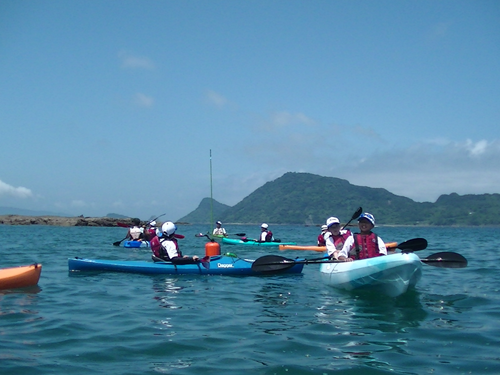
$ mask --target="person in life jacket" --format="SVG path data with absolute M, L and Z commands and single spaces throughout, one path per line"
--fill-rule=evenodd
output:
M 335 217 L 329 217 L 326 222 L 327 230 L 324 236 L 327 249 L 328 255 L 331 259 L 338 259 L 339 254 L 347 240 L 352 236 L 351 230 L 341 229 L 339 219 Z
M 227 235 L 226 230 L 222 227 L 222 223 L 221 221 L 217 221 L 216 224 L 216 229 L 215 227 L 212 234 L 214 235 L 227 237 Z
M 133 224 L 129 229 L 127 233 L 127 237 L 126 238 L 132 241 L 142 241 L 143 237 L 143 233 L 144 229 L 140 227 L 140 223 L 141 223 L 140 219 L 136 218 L 132 218 L 132 224 Z
M 338 259 L 345 261 L 352 261 L 356 259 L 364 259 L 378 256 L 387 255 L 387 250 L 384 241 L 371 230 L 375 227 L 375 220 L 373 215 L 369 213 L 362 213 L 358 219 L 358 226 L 360 230 L 360 233 L 355 233 L 354 235 L 347 239 L 342 249 L 339 254 Z
M 148 223 L 144 231 L 144 238 L 146 241 L 150 241 L 157 235 L 156 232 L 156 221 L 152 221 Z
M 317 246 L 326 246 L 326 244 L 324 236 L 328 228 L 327 225 L 322 225 L 321 229 L 321 233 L 318 235 L 317 242 Z
M 154 240 L 151 242 L 151 248 L 155 257 L 165 261 L 169 261 L 175 264 L 192 264 L 199 263 L 200 261 L 198 256 L 189 256 L 185 255 L 183 256 L 179 248 L 178 242 L 175 237 L 175 233 L 177 229 L 176 225 L 172 222 L 168 221 L 161 226 L 161 236 L 159 239 L 159 247 Z
M 264 223 L 261 226 L 261 233 L 258 242 L 273 242 L 274 240 L 273 233 L 269 230 L 268 229 L 268 224 Z

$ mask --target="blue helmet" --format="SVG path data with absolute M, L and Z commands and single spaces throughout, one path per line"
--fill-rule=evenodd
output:
M 360 219 L 364 218 L 371 222 L 374 227 L 375 225 L 375 219 L 373 215 L 369 213 L 363 213 L 358 217 L 358 221 L 360 221 Z

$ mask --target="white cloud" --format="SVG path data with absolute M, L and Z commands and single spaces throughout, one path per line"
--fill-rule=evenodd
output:
M 133 99 L 134 104 L 140 107 L 144 107 L 148 108 L 153 106 L 154 104 L 154 98 L 150 96 L 148 96 L 142 93 L 136 93 Z
M 122 68 L 133 69 L 143 69 L 152 70 L 155 68 L 155 64 L 149 58 L 141 56 L 135 56 L 123 51 L 119 53 L 119 58 L 121 59 L 122 65 L 121 63 Z
M 468 150 L 471 156 L 479 156 L 487 152 L 488 147 L 488 143 L 486 140 L 482 140 L 475 143 L 469 139 L 468 138 L 465 144 L 466 149 Z
M 0 180 L 0 196 L 4 195 L 11 196 L 18 198 L 26 198 L 33 197 L 33 194 L 31 190 L 24 187 L 14 187 Z
M 211 90 L 207 90 L 206 94 L 206 98 L 210 104 L 211 104 L 219 108 L 223 108 L 227 105 L 228 101 L 225 97 L 220 94 L 216 92 Z
M 312 119 L 304 114 L 299 112 L 297 113 L 291 113 L 287 111 L 275 111 L 268 116 L 267 120 L 264 121 L 265 127 L 269 130 L 273 129 L 278 130 L 282 130 L 286 127 L 297 126 L 300 128 L 304 125 L 311 127 L 316 125 L 316 122 Z
M 353 184 L 374 187 L 384 188 L 395 194 L 411 198 L 418 201 L 434 201 L 441 195 L 455 192 L 459 194 L 473 194 L 500 193 L 500 167 L 497 161 L 500 157 L 500 141 L 487 142 L 483 140 L 475 142 L 468 140 L 461 142 L 446 142 L 442 141 L 438 144 L 418 143 L 409 148 L 398 150 L 386 150 L 382 152 L 373 153 L 367 158 L 355 160 L 347 167 L 340 166 L 330 169 L 330 175 L 347 179 Z

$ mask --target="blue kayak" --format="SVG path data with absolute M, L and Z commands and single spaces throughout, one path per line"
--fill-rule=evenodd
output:
M 274 274 L 301 274 L 304 265 L 299 263 L 285 270 L 274 270 L 263 272 L 259 272 L 252 270 L 253 260 L 243 259 L 235 257 L 221 255 L 211 257 L 209 262 L 195 264 L 175 265 L 170 262 L 128 261 L 120 260 L 102 260 L 77 258 L 72 258 L 68 259 L 68 263 L 69 271 L 99 271 L 122 272 L 146 274 L 175 274 L 198 275 L 231 275 L 254 276 Z
M 124 242 L 123 246 L 126 248 L 149 248 L 150 246 L 150 245 L 149 241 L 124 241 Z
M 260 246 L 276 246 L 276 247 L 280 245 L 296 245 L 296 243 L 294 242 L 259 242 L 255 240 L 247 239 L 238 239 L 222 238 L 222 243 L 225 244 L 237 245 Z

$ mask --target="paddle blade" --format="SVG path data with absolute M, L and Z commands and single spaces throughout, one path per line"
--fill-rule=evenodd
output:
M 425 259 L 421 259 L 422 262 L 432 266 L 446 268 L 465 268 L 468 263 L 467 259 L 460 254 L 453 252 L 440 252 L 431 255 Z
M 428 244 L 426 239 L 422 238 L 414 238 L 416 239 L 411 239 L 402 243 L 398 245 L 397 246 L 398 249 L 402 250 L 403 253 L 405 253 L 422 250 L 426 249 Z
M 273 255 L 265 255 L 255 260 L 252 265 L 251 269 L 255 272 L 265 273 L 268 272 L 275 272 L 279 271 L 286 270 L 293 267 L 297 263 L 293 260 L 281 256 Z
M 205 269 L 210 269 L 210 256 L 206 256 L 200 260 L 200 262 Z
M 351 219 L 351 221 L 356 219 L 361 215 L 362 211 L 362 207 L 359 207 L 358 209 L 353 215 Z
M 237 236 L 242 237 L 246 235 L 246 233 L 236 233 L 233 235 Z
M 120 246 L 120 245 L 122 241 L 117 241 L 112 244 L 115 246 Z

